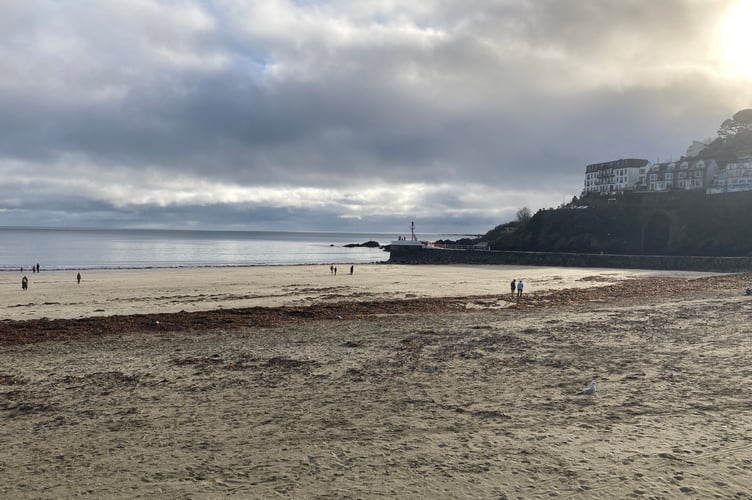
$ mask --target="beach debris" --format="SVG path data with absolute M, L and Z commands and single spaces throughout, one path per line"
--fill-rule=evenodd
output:
M 597 385 L 595 381 L 591 381 L 588 387 L 582 390 L 581 393 L 585 395 L 596 395 L 597 393 Z

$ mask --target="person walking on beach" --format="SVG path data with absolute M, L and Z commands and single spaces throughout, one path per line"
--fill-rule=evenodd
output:
M 81 278 L 81 274 L 79 273 L 81 272 L 77 273 L 76 280 L 77 278 L 77 284 L 80 284 Z
M 519 298 L 522 296 L 523 290 L 524 285 L 522 279 L 519 279 L 517 285 L 517 297 Z
M 28 289 L 28 278 L 25 276 L 24 275 L 21 281 L 22 286 L 22 290 L 24 290 L 24 291 Z
M 354 265 L 351 265 L 350 270 L 350 274 L 351 276 L 354 272 Z
M 511 282 L 511 291 L 512 297 L 513 299 L 515 294 L 516 288 L 516 281 L 514 278 Z

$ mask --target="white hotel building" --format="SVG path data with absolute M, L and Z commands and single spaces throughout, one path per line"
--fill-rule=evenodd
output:
M 620 193 L 626 191 L 633 190 L 635 186 L 640 180 L 641 174 L 644 176 L 650 165 L 650 161 L 643 159 L 620 159 L 612 161 L 588 165 L 586 171 L 583 194 L 594 193 L 604 194 L 615 193 Z

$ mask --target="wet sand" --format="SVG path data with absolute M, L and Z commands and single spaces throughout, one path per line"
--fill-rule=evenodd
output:
M 385 287 L 353 287 L 358 274 L 332 277 L 318 269 L 314 279 L 272 273 L 290 292 L 281 298 L 258 286 L 252 294 L 204 308 L 198 298 L 215 295 L 215 286 L 160 285 L 109 301 L 104 291 L 92 296 L 97 305 L 80 305 L 85 300 L 63 299 L 55 320 L 9 318 L 1 323 L 0 413 L 2 442 L 0 496 L 8 498 L 218 498 L 544 498 L 747 498 L 752 487 L 752 407 L 747 389 L 752 381 L 749 317 L 752 303 L 742 292 L 752 279 L 749 275 L 671 275 L 612 270 L 557 270 L 538 267 L 517 277 L 504 268 L 445 267 L 419 287 L 429 267 L 395 267 L 393 276 L 373 265 Z M 522 276 L 528 285 L 521 301 L 511 299 L 507 281 Z M 599 384 L 597 396 L 580 393 L 593 379 Z M 137 303 L 153 304 L 134 316 L 126 314 Z M 186 303 L 176 304 L 181 286 Z M 48 307 L 42 307 L 44 317 L 55 318 Z M 29 295 L 42 284 L 33 280 Z M 25 308 L 17 301 L 13 315 Z M 115 315 L 92 310 L 106 307 Z

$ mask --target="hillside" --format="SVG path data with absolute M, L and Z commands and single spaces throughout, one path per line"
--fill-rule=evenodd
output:
M 558 209 L 542 210 L 531 217 L 499 226 L 488 232 L 481 240 L 489 242 L 492 249 L 552 252 L 627 254 L 736 256 L 752 255 L 752 226 L 748 221 L 752 220 L 752 191 L 707 196 L 703 190 L 694 191 L 676 190 L 663 192 L 612 194 L 605 196 L 595 194 L 584 197 Z M 697 156 L 704 159 L 715 159 L 723 169 L 727 162 L 752 155 L 752 109 L 744 109 L 721 124 L 717 135 Z

